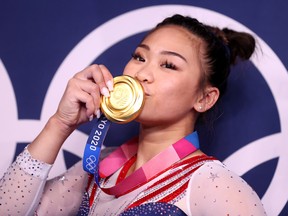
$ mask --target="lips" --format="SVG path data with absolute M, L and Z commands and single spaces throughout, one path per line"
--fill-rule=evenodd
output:
M 149 90 L 148 90 L 146 86 L 143 85 L 143 83 L 140 84 L 142 85 L 144 92 L 145 96 L 150 96 Z
M 145 92 L 144 91 L 145 95 L 146 96 L 150 96 L 150 94 L 149 94 Z

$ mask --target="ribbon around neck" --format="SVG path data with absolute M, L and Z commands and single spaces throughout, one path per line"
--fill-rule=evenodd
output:
M 111 123 L 103 114 L 92 128 L 85 147 L 83 159 L 83 169 L 89 173 L 94 174 L 95 181 L 99 188 L 101 188 L 105 193 L 116 196 L 120 196 L 127 193 L 140 185 L 147 182 L 159 173 L 199 149 L 199 144 L 198 135 L 196 131 L 184 137 L 165 149 L 142 166 L 126 178 L 114 186 L 108 188 L 99 186 L 99 177 L 104 178 L 108 177 L 119 169 L 133 156 L 137 153 L 138 145 L 138 139 L 134 138 L 119 147 L 107 157 L 103 161 L 99 162 L 102 145 Z M 100 169 L 98 168 L 100 163 Z

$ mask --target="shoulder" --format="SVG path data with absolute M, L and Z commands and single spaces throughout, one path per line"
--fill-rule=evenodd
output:
M 239 176 L 229 169 L 222 163 L 217 160 L 213 161 L 207 162 L 200 167 L 192 176 L 189 182 L 187 190 L 187 199 L 190 209 L 193 214 L 209 214 L 213 208 L 213 212 L 218 215 L 236 215 L 265 215 L 265 212 L 258 196 L 250 186 Z M 206 207 L 210 205 L 210 209 Z

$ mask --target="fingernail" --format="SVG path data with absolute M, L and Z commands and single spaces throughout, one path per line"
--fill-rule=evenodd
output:
M 90 123 L 93 119 L 93 115 L 89 116 L 89 118 Z
M 109 80 L 109 82 L 108 80 L 106 84 L 109 90 L 109 91 L 113 91 L 113 84 L 111 80 Z
M 96 117 L 99 119 L 101 115 L 100 109 L 98 109 L 95 113 Z
M 101 90 L 101 92 L 105 97 L 109 97 L 110 95 L 110 94 L 107 88 L 105 87 L 104 86 Z

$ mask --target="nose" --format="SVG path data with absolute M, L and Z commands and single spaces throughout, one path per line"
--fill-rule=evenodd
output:
M 153 80 L 153 73 L 151 71 L 150 72 L 148 68 L 143 68 L 143 69 L 138 71 L 137 73 L 136 71 L 135 78 L 141 82 L 151 83 Z

